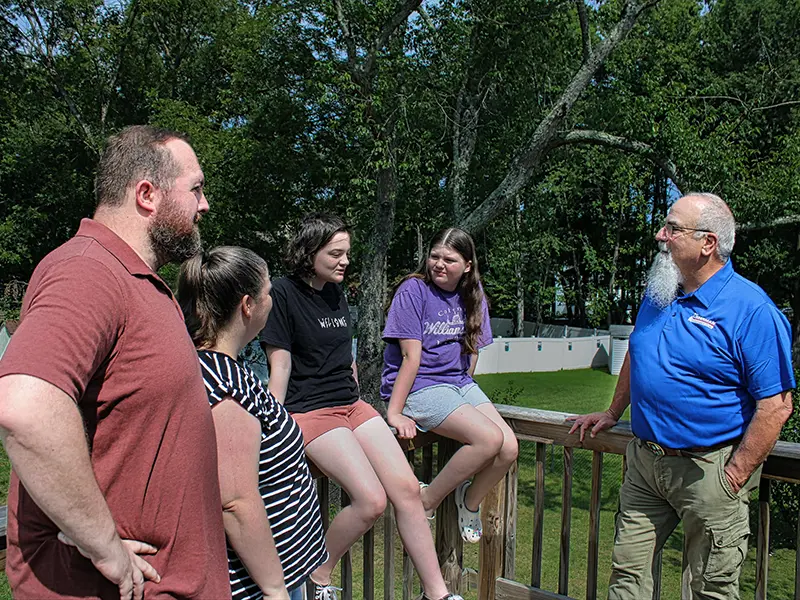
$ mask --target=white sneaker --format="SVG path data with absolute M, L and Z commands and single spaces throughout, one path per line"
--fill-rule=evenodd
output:
M 480 508 L 474 512 L 468 509 L 466 505 L 465 498 L 467 490 L 472 483 L 466 480 L 455 489 L 455 501 L 458 513 L 460 532 L 462 539 L 469 543 L 478 543 L 482 536 L 482 524 L 480 516 Z
M 318 584 L 312 580 L 312 582 L 314 589 L 314 600 L 338 600 L 338 596 L 337 591 L 341 591 L 343 589 L 330 585 L 323 586 Z
M 464 600 L 462 596 L 455 594 L 449 594 L 439 599 L 442 600 Z M 431 600 L 430 598 L 423 593 L 417 600 Z

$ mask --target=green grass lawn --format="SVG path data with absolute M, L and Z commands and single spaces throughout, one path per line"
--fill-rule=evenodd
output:
M 548 373 L 485 375 L 477 377 L 480 385 L 495 402 L 557 411 L 581 413 L 605 409 L 609 402 L 617 379 L 603 371 L 581 370 Z M 575 598 L 585 597 L 588 536 L 591 452 L 575 449 L 573 468 L 573 502 L 571 526 L 569 595 Z M 545 507 L 542 588 L 553 591 L 557 589 L 559 557 L 562 461 L 563 452 L 560 447 L 550 447 L 547 453 L 545 483 Z M 517 543 L 515 580 L 530 584 L 534 503 L 535 443 L 522 442 L 520 446 Z M 600 533 L 600 564 L 598 598 L 606 598 L 613 538 L 614 518 L 622 476 L 621 456 L 604 455 Z M 769 597 L 776 600 L 793 597 L 795 550 L 779 549 L 771 554 L 769 576 Z M 664 552 L 662 599 L 667 600 L 680 598 L 680 576 L 682 535 L 679 529 L 669 540 Z M 375 598 L 383 598 L 383 525 L 381 519 L 375 526 Z M 755 537 L 741 578 L 742 598 L 754 598 L 755 572 Z M 363 599 L 362 578 L 363 547 L 359 541 L 352 549 L 354 599 Z M 401 598 L 402 566 L 402 545 L 394 534 L 395 558 L 394 586 L 397 598 Z M 5 503 L 8 480 L 8 463 L 4 453 L 0 458 L 0 503 Z M 478 570 L 478 545 L 464 545 L 464 566 Z M 0 600 L 11 599 L 4 574 L 0 579 Z M 473 589 L 464 593 L 466 600 L 477 600 L 477 594 Z

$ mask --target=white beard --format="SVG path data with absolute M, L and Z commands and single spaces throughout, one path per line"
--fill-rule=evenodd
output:
M 648 273 L 646 294 L 659 309 L 665 309 L 677 296 L 680 284 L 684 281 L 681 273 L 664 243 L 659 243 L 659 250 Z

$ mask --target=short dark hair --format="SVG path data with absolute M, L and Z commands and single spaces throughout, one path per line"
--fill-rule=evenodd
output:
M 339 217 L 330 213 L 316 212 L 306 215 L 302 220 L 296 234 L 289 244 L 284 259 L 284 263 L 289 274 L 300 279 L 307 279 L 315 276 L 313 265 L 315 255 L 338 233 L 352 234 L 345 222 Z
M 229 323 L 241 299 L 246 295 L 257 299 L 268 279 L 267 263 L 250 249 L 234 246 L 222 246 L 197 254 L 182 264 L 181 268 L 177 295 L 191 338 L 197 348 L 212 346 L 216 341 L 220 331 Z
M 171 140 L 176 139 L 189 143 L 186 135 L 170 130 L 144 125 L 138 125 L 126 128 L 107 139 L 107 145 L 100 158 L 95 177 L 95 194 L 97 206 L 117 207 L 123 203 L 127 188 L 138 180 L 147 179 L 159 188 L 168 190 L 179 173 L 179 166 L 165 144 Z

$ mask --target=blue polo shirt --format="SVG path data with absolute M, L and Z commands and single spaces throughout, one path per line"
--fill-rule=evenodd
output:
M 754 413 L 757 401 L 795 387 L 791 357 L 791 332 L 789 322 L 761 288 L 734 272 L 730 261 L 694 292 L 679 297 L 663 310 L 658 308 L 645 296 L 630 341 L 631 377 L 630 381 L 632 430 L 637 437 L 673 448 L 708 447 L 726 442 L 742 436 Z

